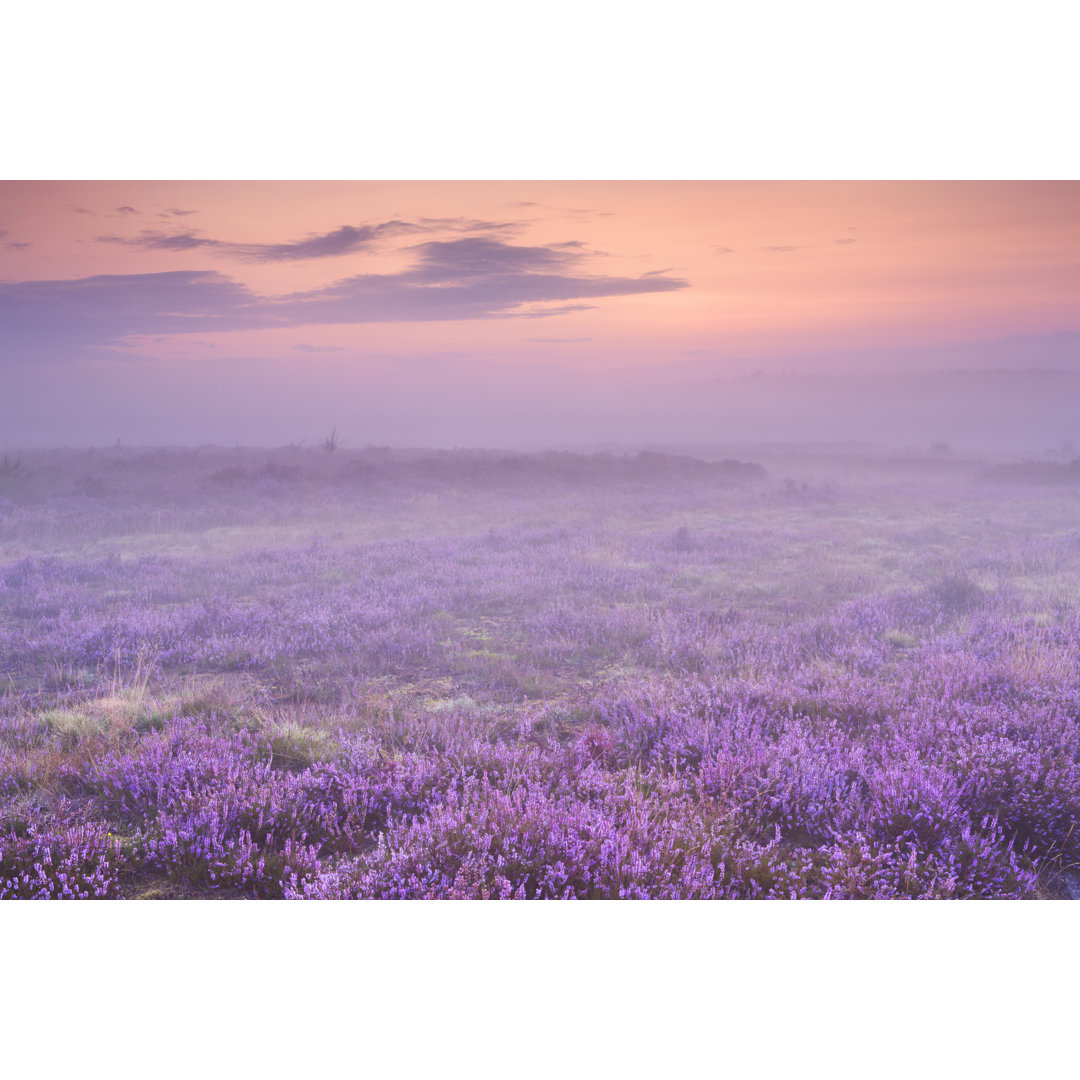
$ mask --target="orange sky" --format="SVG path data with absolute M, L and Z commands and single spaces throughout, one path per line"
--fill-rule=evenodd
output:
M 530 372 L 564 373 L 566 393 L 591 380 L 721 377 L 757 370 L 825 371 L 966 364 L 979 362 L 981 343 L 1023 337 L 1021 364 L 1029 366 L 1060 361 L 1061 333 L 1076 331 L 1080 274 L 1080 184 L 1064 182 L 113 182 L 0 182 L 0 314 L 16 332 L 0 335 L 0 362 L 30 386 L 35 371 L 82 373 L 140 365 L 140 380 L 198 384 L 255 366 L 288 399 L 303 382 L 324 394 L 444 376 L 483 395 L 493 386 L 530 386 Z

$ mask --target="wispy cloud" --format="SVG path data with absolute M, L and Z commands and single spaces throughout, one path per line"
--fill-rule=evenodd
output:
M 518 232 L 524 227 L 524 223 L 519 221 L 495 221 L 462 217 L 436 218 L 429 218 L 423 217 L 418 219 L 418 223 L 422 228 L 437 231 L 447 231 L 467 233 L 484 233 L 507 234 Z
M 186 251 L 206 247 L 221 247 L 221 241 L 200 237 L 191 232 L 170 234 L 147 230 L 136 237 L 125 237 L 114 235 L 101 235 L 96 238 L 99 243 L 116 244 L 165 251 Z
M 419 231 L 419 227 L 402 221 L 390 221 L 375 225 L 352 226 L 345 225 L 326 233 L 311 235 L 303 240 L 274 244 L 239 244 L 225 245 L 227 252 L 247 261 L 258 262 L 278 262 L 337 256 L 367 250 L 382 238 Z
M 532 310 L 527 310 L 507 313 L 506 317 L 513 318 L 529 319 L 546 318 L 596 309 L 598 305 L 592 304 L 567 304 Z
M 7 241 L 6 238 L 10 235 L 10 231 L 6 229 L 0 229 L 0 242 L 5 241 L 4 246 L 9 249 L 18 250 L 25 250 L 31 246 L 31 242 L 23 242 Z
M 185 348 L 194 347 L 213 349 L 217 348 L 216 343 L 194 339 L 185 336 L 182 341 Z M 159 335 L 149 339 L 157 343 L 174 343 L 177 339 L 173 336 L 165 335 Z
M 333 257 L 373 250 L 383 241 L 396 236 L 450 232 L 484 233 L 489 235 L 513 232 L 519 223 L 460 218 L 422 218 L 415 222 L 396 220 L 355 226 L 345 225 L 324 233 L 313 233 L 302 239 L 276 243 L 240 243 L 202 236 L 197 231 L 166 232 L 158 230 L 144 230 L 136 236 L 104 235 L 97 238 L 99 242 L 122 245 L 150 250 L 178 252 L 203 249 L 219 255 L 248 262 L 263 263 L 295 261 Z M 177 211 L 185 215 L 194 211 Z
M 541 210 L 550 212 L 562 218 L 581 221 L 593 218 L 604 218 L 616 216 L 612 211 L 598 211 L 592 208 L 576 207 L 566 207 L 531 201 L 519 201 L 507 204 L 511 209 L 534 210 Z
M 303 343 L 299 343 L 292 346 L 293 350 L 309 353 L 317 353 L 338 352 L 345 351 L 344 346 L 326 345 L 315 345 Z
M 533 343 L 554 344 L 584 343 L 592 341 L 592 337 L 587 336 L 581 337 L 531 337 L 526 340 Z
M 715 245 L 712 249 L 715 254 L 722 255 L 735 253 L 735 249 L 728 247 L 719 245 Z

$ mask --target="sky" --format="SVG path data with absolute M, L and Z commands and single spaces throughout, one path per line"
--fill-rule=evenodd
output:
M 522 446 L 745 440 L 938 440 L 1035 447 L 1080 437 L 1068 401 L 1080 387 L 1080 182 L 542 182 L 14 181 L 0 183 L 0 439 L 4 445 L 187 444 L 285 444 L 339 430 L 347 445 Z

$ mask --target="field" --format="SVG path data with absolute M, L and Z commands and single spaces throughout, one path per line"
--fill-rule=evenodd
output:
M 146 450 L 30 451 L 0 462 L 0 897 L 261 898 L 1052 898 L 1078 895 L 1080 874 L 1080 488 L 1068 474 L 997 470 L 953 456 L 743 450 L 736 455 L 511 453 L 316 449 Z

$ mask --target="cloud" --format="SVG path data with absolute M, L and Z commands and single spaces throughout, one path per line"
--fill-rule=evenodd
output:
M 3 245 L 9 249 L 18 250 L 24 250 L 32 246 L 30 242 L 22 242 L 8 241 Z M 10 231 L 6 229 L 0 229 L 0 241 L 4 241 L 10 235 Z
M 73 280 L 0 283 L 0 355 L 16 360 L 20 355 L 45 360 L 57 354 L 116 344 L 132 336 L 147 336 L 257 326 L 262 320 L 252 312 L 260 300 L 244 287 L 216 273 L 176 271 L 149 275 L 103 275 Z
M 500 241 L 474 237 L 447 241 L 428 241 L 410 248 L 419 254 L 419 265 L 413 272 L 417 280 L 467 279 L 479 276 L 512 275 L 542 271 L 558 271 L 571 265 L 580 259 L 576 249 L 578 241 L 542 246 L 520 246 L 507 244 Z
M 213 342 L 205 341 L 189 338 L 185 336 L 181 340 L 182 345 L 186 348 L 195 347 L 211 349 L 216 349 L 217 345 Z M 158 343 L 165 343 L 176 344 L 177 342 L 175 335 L 158 335 L 148 340 Z
M 511 233 L 518 232 L 524 227 L 524 223 L 516 221 L 506 221 L 498 222 L 460 217 L 450 218 L 419 218 L 417 223 L 425 229 L 475 233 Z
M 584 337 L 534 337 L 526 339 L 530 342 L 549 344 L 582 343 L 592 341 L 591 337 L 586 336 Z
M 589 257 L 565 246 L 516 246 L 491 238 L 470 237 L 446 241 L 429 241 L 412 247 L 414 264 L 398 273 L 354 275 L 318 289 L 279 296 L 260 295 L 225 275 L 206 271 L 175 271 L 137 275 L 105 275 L 73 280 L 0 283 L 0 356 L 46 360 L 153 336 L 318 325 L 546 317 L 589 308 L 587 301 L 614 296 L 669 292 L 689 287 L 684 279 L 662 276 L 621 277 L 589 274 L 585 265 Z
M 515 222 L 498 222 L 458 217 L 454 218 L 421 218 L 417 223 L 395 220 L 358 226 L 344 225 L 325 233 L 311 233 L 304 239 L 273 244 L 232 242 L 201 236 L 194 231 L 168 232 L 145 230 L 133 237 L 107 235 L 96 238 L 101 242 L 161 251 L 187 251 L 200 248 L 247 262 L 262 263 L 284 262 L 333 257 L 373 250 L 381 240 L 394 236 L 442 232 L 495 233 L 511 233 L 521 226 Z M 195 211 L 175 211 L 182 215 Z
M 582 220 L 590 218 L 614 217 L 614 212 L 598 211 L 591 208 L 573 207 L 565 207 L 531 201 L 519 201 L 506 204 L 512 208 L 517 209 L 546 210 L 554 212 L 556 215 L 575 220 Z
M 717 245 L 712 249 L 715 254 L 722 255 L 735 253 L 735 249 L 728 247 Z
M 338 256 L 371 248 L 378 237 L 404 231 L 412 231 L 416 228 L 397 222 L 390 222 L 374 226 L 344 226 L 324 234 L 314 234 L 303 240 L 276 244 L 232 243 L 199 235 L 192 231 L 170 233 L 146 229 L 136 237 L 125 237 L 114 235 L 98 236 L 99 242 L 143 248 L 149 250 L 178 252 L 205 249 L 245 261 L 267 263 Z
M 302 343 L 292 345 L 293 350 L 311 353 L 340 352 L 345 350 L 343 346 L 327 345 L 314 345 Z
M 568 304 L 559 306 L 508 313 L 506 317 L 532 319 L 558 316 L 596 309 L 597 305 L 593 304 Z
M 139 211 L 130 205 L 122 205 L 124 206 L 117 207 L 115 213 L 123 215 L 135 215 L 139 214 Z
M 95 212 L 85 207 L 76 205 L 68 206 L 69 211 L 76 214 L 83 215 L 96 216 Z
M 777 245 L 761 247 L 760 250 L 776 253 L 787 253 L 803 249 L 803 246 Z
M 323 234 L 312 234 L 303 240 L 276 244 L 239 244 L 225 245 L 226 250 L 244 260 L 255 262 L 276 262 L 337 256 L 370 249 L 376 241 L 383 237 L 418 231 L 418 226 L 399 221 L 392 221 L 374 225 L 352 226 L 347 225 Z
M 519 247 L 495 239 L 472 237 L 446 241 L 429 241 L 410 248 L 417 260 L 410 269 L 391 275 L 367 274 L 350 277 L 313 292 L 297 293 L 274 302 L 278 308 L 311 322 L 424 321 L 550 314 L 549 308 L 535 313 L 533 305 L 577 301 L 608 296 L 663 292 L 686 287 L 688 283 L 677 278 L 593 276 L 579 272 L 585 256 L 559 245 Z
M 857 239 L 853 237 L 843 238 L 834 240 L 833 243 L 842 245 L 851 244 L 857 242 Z
M 180 217 L 192 215 L 198 213 L 198 211 L 173 207 L 171 208 L 167 208 L 160 216 L 165 216 Z
M 141 247 L 154 250 L 173 251 L 185 251 L 203 247 L 220 247 L 220 241 L 199 237 L 192 232 L 169 234 L 145 230 L 140 236 L 132 238 L 113 235 L 101 235 L 96 238 L 97 242 Z

